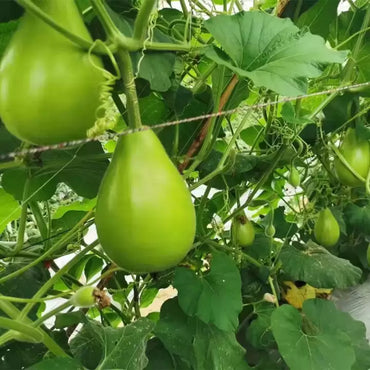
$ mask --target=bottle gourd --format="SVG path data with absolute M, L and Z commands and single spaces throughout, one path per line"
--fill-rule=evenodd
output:
M 248 247 L 252 245 L 254 241 L 255 237 L 255 231 L 252 223 L 246 216 L 244 212 L 234 217 L 232 222 L 231 229 L 232 238 L 234 242 L 238 245 L 242 247 Z
M 192 246 L 196 227 L 195 213 L 190 194 L 185 183 L 166 153 L 161 143 L 153 131 L 147 130 L 123 136 L 119 139 L 111 162 L 101 184 L 98 195 L 95 221 L 98 235 L 102 248 L 113 261 L 119 266 L 130 272 L 137 273 L 146 273 L 164 270 L 176 265 L 184 258 Z
M 314 235 L 316 239 L 319 244 L 325 247 L 331 247 L 335 245 L 338 241 L 340 236 L 340 229 L 339 225 L 337 221 L 332 213 L 328 207 L 320 211 L 319 215 L 314 227 Z
M 370 146 L 368 140 L 358 137 L 354 128 L 349 128 L 347 131 L 339 150 L 351 168 L 357 172 L 361 176 L 366 180 L 370 167 Z M 342 184 L 353 187 L 358 187 L 364 185 L 362 181 L 352 174 L 352 173 L 342 162 L 339 158 L 336 158 L 334 164 L 337 175 Z
M 26 11 L 4 54 L 0 64 L 0 117 L 9 131 L 20 139 L 33 144 L 46 145 L 86 137 L 86 131 L 95 123 L 95 113 L 100 104 L 101 87 L 104 82 L 103 72 L 96 67 L 102 68 L 102 63 L 99 57 L 93 55 L 89 56 L 87 52 L 61 34 L 36 16 Z M 86 40 L 93 42 L 82 20 L 74 0 L 34 0 L 33 2 L 54 20 L 68 30 Z

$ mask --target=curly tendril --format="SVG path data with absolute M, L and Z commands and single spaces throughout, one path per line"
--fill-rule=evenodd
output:
M 109 119 L 107 115 L 107 111 L 111 108 L 111 94 L 116 81 L 120 79 L 121 77 L 120 71 L 114 56 L 110 50 L 103 41 L 99 40 L 95 40 L 93 44 L 90 48 L 88 54 L 89 60 L 92 66 L 96 69 L 102 73 L 104 80 L 101 84 L 100 89 L 100 93 L 99 100 L 101 103 L 95 112 L 96 122 L 95 120 L 94 126 L 90 128 L 87 132 L 87 137 L 92 138 L 99 136 L 109 129 L 113 129 L 115 125 L 115 121 Z M 101 45 L 105 48 L 116 73 L 115 75 L 111 73 L 105 69 L 95 64 L 92 58 L 92 53 L 94 49 L 97 45 Z
M 137 71 L 135 75 L 135 78 L 137 78 L 140 70 L 141 64 L 145 56 L 146 46 L 147 42 L 152 41 L 154 36 L 154 30 L 156 26 L 158 16 L 158 12 L 155 12 L 150 15 L 149 21 L 148 32 L 148 37 L 144 40 L 140 58 L 137 65 Z

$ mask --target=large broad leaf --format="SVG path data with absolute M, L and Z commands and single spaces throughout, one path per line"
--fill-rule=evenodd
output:
M 112 369 L 141 370 L 147 365 L 148 360 L 145 354 L 146 344 L 150 333 L 154 327 L 154 323 L 148 319 L 141 319 L 133 323 L 122 328 L 103 327 L 93 322 L 86 324 L 75 338 L 71 342 L 71 350 L 75 357 L 80 360 L 83 365 L 90 369 L 94 369 L 98 366 L 99 369 Z
M 9 194 L 4 191 L 4 189 L 0 188 L 0 234 L 3 232 L 6 227 L 6 225 L 10 222 L 19 218 L 21 212 L 21 208 L 18 202 Z
M 329 32 L 329 27 L 331 23 L 337 16 L 337 10 L 340 0 L 319 0 L 315 5 L 301 15 L 298 20 L 297 25 L 299 27 L 307 26 L 313 34 L 317 34 L 325 38 Z
M 362 273 L 361 269 L 351 264 L 348 260 L 337 257 L 324 248 L 309 240 L 304 249 L 300 250 L 292 246 L 288 246 L 282 250 L 280 257 L 283 263 L 283 270 L 289 275 L 292 280 L 301 280 L 317 288 L 344 288 L 356 285 L 360 280 Z
M 229 370 L 245 370 L 250 369 L 245 358 L 245 351 L 236 340 L 234 333 L 226 333 L 210 325 L 206 325 L 201 322 L 200 321 L 196 327 L 196 331 L 194 339 L 194 347 L 196 362 L 195 369 L 200 370 L 218 369 Z
M 332 302 L 319 299 L 305 301 L 302 314 L 292 306 L 284 305 L 273 312 L 271 319 L 272 331 L 278 345 L 281 354 L 291 370 L 312 370 L 321 369 L 325 363 L 325 370 L 343 370 L 358 369 L 367 370 L 369 363 L 365 364 L 370 348 L 366 345 L 365 326 L 361 323 L 352 319 L 350 315 L 337 310 Z
M 48 359 L 44 360 L 28 368 L 28 370 L 51 370 L 49 369 L 58 370 L 83 370 L 83 368 L 79 363 L 77 360 L 71 358 L 65 357 L 54 357 L 56 358 Z
M 162 342 L 167 350 L 173 355 L 177 356 L 186 362 L 191 368 L 199 370 L 219 369 L 228 370 L 239 370 L 250 369 L 244 357 L 245 351 L 238 343 L 234 334 L 222 331 L 211 325 L 206 325 L 196 318 L 186 316 L 179 306 L 177 297 L 164 303 L 162 307 L 160 319 L 156 326 L 155 333 Z
M 109 163 L 99 142 L 91 142 L 80 147 L 67 150 L 54 150 L 43 153 L 34 165 L 35 169 L 32 172 L 29 188 L 29 196 L 34 200 L 48 200 L 55 192 L 58 183 L 63 182 L 70 186 L 78 195 L 88 198 L 94 198 L 97 194 L 101 180 Z M 19 200 L 23 199 L 23 190 L 29 171 L 27 168 L 17 168 L 7 170 L 3 173 L 2 180 L 2 185 L 5 190 Z
M 12 341 L 4 345 L 0 349 L 0 370 L 9 370 L 28 369 L 32 365 L 42 360 L 48 350 L 43 344 L 33 344 L 29 343 Z
M 155 370 L 162 369 L 171 370 L 175 370 L 175 366 L 171 356 L 164 346 L 162 342 L 157 338 L 153 338 L 147 343 L 146 354 L 149 361 L 148 366 L 144 369 L 149 370 Z
M 174 298 L 165 302 L 161 308 L 160 319 L 155 328 L 155 335 L 161 340 L 165 347 L 171 354 L 176 355 L 182 358 L 190 365 L 195 363 L 195 357 L 193 349 L 193 337 L 195 328 L 193 319 L 188 316 L 186 316 L 179 306 L 177 298 Z
M 263 302 L 255 306 L 254 312 L 258 317 L 250 323 L 247 332 L 247 339 L 254 347 L 258 349 L 262 349 L 269 348 L 275 344 L 275 341 L 272 335 L 271 328 L 271 316 L 275 309 L 274 304 Z
M 146 52 L 141 62 L 139 63 L 138 76 L 145 79 L 149 81 L 152 90 L 161 92 L 169 90 L 171 86 L 171 82 L 170 77 L 173 72 L 175 61 L 175 54 L 168 52 Z
M 39 290 L 50 277 L 49 271 L 45 268 L 43 264 L 39 264 L 29 269 L 24 272 L 24 273 L 5 282 L 0 284 L 0 294 L 7 296 L 26 298 L 32 298 L 35 293 Z M 1 278 L 14 272 L 25 266 L 24 262 L 16 262 L 7 265 L 1 272 L 0 275 Z M 35 306 L 30 315 L 31 319 L 36 319 L 37 306 Z M 24 305 L 17 303 L 14 304 L 20 308 Z
M 14 136 L 9 133 L 9 132 L 1 121 L 1 118 L 0 121 L 0 153 L 1 155 L 5 155 L 16 150 L 16 148 L 20 146 L 21 142 Z M 13 160 L 12 159 L 11 157 L 8 161 L 9 161 Z
M 370 233 L 369 227 L 370 223 L 370 204 L 363 207 L 360 207 L 354 204 L 349 204 L 345 210 L 345 216 L 348 223 L 351 226 L 358 232 L 362 232 L 369 235 Z
M 219 64 L 225 65 L 241 76 L 250 78 L 258 86 L 263 86 L 284 95 L 294 96 L 307 92 L 307 78 L 318 77 L 321 73 L 320 65 L 330 63 L 343 63 L 346 53 L 334 51 L 327 48 L 323 39 L 319 36 L 299 30 L 289 19 L 280 19 L 260 12 L 242 12 L 232 16 L 222 15 L 211 18 L 204 23 L 206 27 L 221 45 L 223 51 L 215 47 L 207 50 L 206 55 Z
M 196 316 L 204 322 L 213 324 L 221 330 L 234 331 L 238 324 L 238 315 L 242 309 L 241 288 L 241 280 L 239 272 L 233 260 L 225 254 L 217 252 L 213 254 L 210 272 L 203 275 L 197 274 L 193 271 L 186 268 L 177 268 L 175 273 L 174 284 L 178 291 L 178 296 L 180 307 L 190 316 Z

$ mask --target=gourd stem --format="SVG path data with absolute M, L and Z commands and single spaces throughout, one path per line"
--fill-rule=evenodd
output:
M 140 113 L 139 103 L 135 84 L 135 80 L 131 58 L 129 52 L 125 50 L 121 49 L 116 53 L 117 61 L 118 65 L 122 76 L 125 88 L 125 92 L 127 100 L 128 124 L 131 129 L 136 129 L 141 127 L 142 125 Z
M 99 19 L 107 35 L 107 36 L 113 40 L 115 37 L 115 35 L 120 33 L 110 16 L 107 10 L 101 0 L 90 0 L 91 3 L 93 8 Z
M 43 323 L 43 322 L 59 313 L 66 308 L 70 307 L 71 305 L 70 301 L 68 300 L 47 313 L 39 318 L 35 321 L 32 324 L 33 327 L 37 327 Z
M 54 276 L 42 285 L 40 289 L 34 294 L 33 299 L 36 300 L 42 297 L 52 287 L 54 283 L 74 265 L 80 261 L 83 257 L 86 254 L 94 248 L 100 243 L 96 240 L 77 254 L 75 257 L 66 264 L 57 272 L 56 272 Z M 27 316 L 27 315 L 34 306 L 35 302 L 27 303 L 21 312 L 19 318 L 22 319 Z
M 3 162 L 5 163 L 0 163 L 0 170 L 3 170 L 11 168 L 18 167 L 22 165 L 22 161 L 18 160 L 13 160 L 15 161 Z
M 18 316 L 20 312 L 17 307 L 10 302 L 6 301 L 0 300 L 0 310 L 2 311 L 11 318 L 15 320 Z M 2 296 L 3 295 L 0 295 L 0 299 Z
M 30 201 L 29 204 L 32 212 L 34 216 L 39 230 L 42 238 L 45 241 L 47 241 L 49 232 L 48 231 L 48 227 L 41 212 L 41 210 L 39 204 L 35 201 Z
M 20 252 L 23 247 L 25 233 L 27 217 L 28 205 L 27 199 L 29 190 L 30 182 L 30 176 L 27 176 L 24 187 L 23 193 L 23 197 L 21 215 L 19 223 L 19 227 L 18 231 L 17 242 L 16 247 L 15 245 L 14 255 L 16 255 Z
M 264 173 L 263 175 L 247 199 L 244 204 L 237 208 L 228 216 L 223 220 L 223 224 L 230 220 L 235 216 L 242 210 L 246 208 L 253 199 L 256 194 L 259 190 L 264 184 L 274 170 L 280 159 L 286 150 L 287 146 L 288 145 L 282 145 L 276 153 L 276 154 L 269 167 Z
M 133 34 L 133 38 L 136 40 L 144 41 L 146 35 L 149 22 L 149 19 L 154 8 L 156 3 L 156 0 L 143 0 L 141 4 L 140 9 L 135 21 Z
M 10 330 L 14 330 L 35 339 L 36 341 L 41 342 L 42 342 L 43 338 L 43 336 L 38 329 L 36 329 L 20 321 L 14 320 L 9 318 L 1 317 L 0 318 L 0 327 L 4 329 Z
M 63 237 L 52 247 L 40 256 L 28 264 L 17 270 L 1 278 L 0 279 L 0 284 L 4 283 L 4 282 L 23 274 L 23 273 L 44 260 L 52 254 L 61 248 L 73 238 L 76 233 L 80 228 L 91 216 L 93 212 L 91 210 Z
M 229 156 L 232 149 L 236 141 L 248 120 L 249 117 L 252 111 L 250 109 L 245 115 L 245 116 L 242 121 L 239 125 L 230 141 L 221 158 L 215 170 L 213 171 L 203 178 L 190 188 L 192 190 L 204 184 L 216 176 L 224 171 L 225 162 Z

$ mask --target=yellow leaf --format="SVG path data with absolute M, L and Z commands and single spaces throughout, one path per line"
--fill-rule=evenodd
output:
M 324 298 L 331 293 L 331 289 L 318 289 L 313 287 L 308 284 L 298 287 L 293 282 L 289 281 L 284 282 L 287 288 L 285 292 L 282 292 L 283 297 L 286 301 L 297 309 L 301 309 L 305 300 L 320 297 Z

